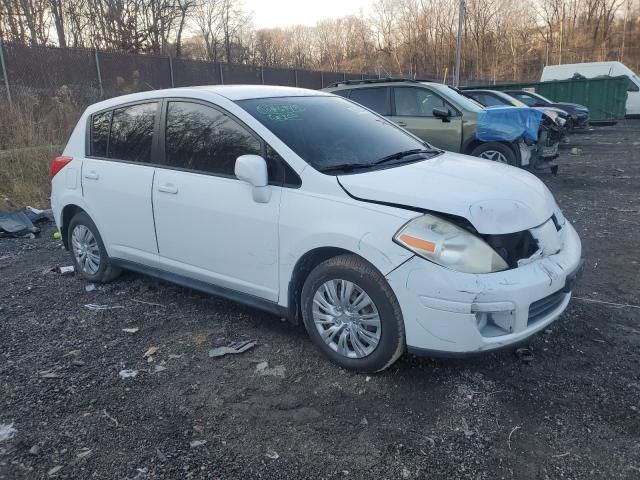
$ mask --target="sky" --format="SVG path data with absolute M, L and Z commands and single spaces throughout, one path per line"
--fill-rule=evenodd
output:
M 361 9 L 367 15 L 374 0 L 244 0 L 245 9 L 253 12 L 253 23 L 256 28 L 268 28 L 289 26 L 298 24 L 309 25 L 315 25 L 317 21 L 327 18 L 335 18 L 353 14 L 358 15 Z

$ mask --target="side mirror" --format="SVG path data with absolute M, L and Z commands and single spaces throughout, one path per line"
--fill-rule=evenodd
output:
M 270 200 L 271 190 L 268 184 L 268 176 L 267 165 L 265 159 L 258 155 L 249 154 L 238 157 L 235 164 L 234 173 L 238 179 L 247 183 L 252 186 L 253 201 L 260 203 L 266 203 Z
M 439 118 L 444 122 L 449 122 L 451 114 L 449 110 L 444 108 L 439 107 L 435 107 L 432 111 L 434 117 Z

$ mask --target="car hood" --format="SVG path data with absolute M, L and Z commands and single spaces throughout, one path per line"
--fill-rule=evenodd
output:
M 347 193 L 357 199 L 442 213 L 466 218 L 480 234 L 504 234 L 526 230 L 542 224 L 551 217 L 556 207 L 555 200 L 546 186 L 532 174 L 514 167 L 460 154 L 446 152 L 438 157 L 392 168 L 339 176 L 338 180 Z

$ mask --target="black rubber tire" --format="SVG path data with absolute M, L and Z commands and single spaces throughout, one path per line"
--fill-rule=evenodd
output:
M 331 258 L 318 265 L 309 275 L 305 281 L 301 295 L 302 316 L 306 330 L 314 344 L 333 362 L 347 369 L 365 373 L 377 372 L 388 368 L 404 353 L 406 344 L 403 318 L 399 304 L 385 277 L 374 267 L 361 257 L 351 254 Z M 312 313 L 313 295 L 322 284 L 331 279 L 342 279 L 350 281 L 356 284 L 368 294 L 376 306 L 381 320 L 381 332 L 380 341 L 374 352 L 363 358 L 348 358 L 332 350 L 322 339 L 314 324 Z
M 109 258 L 98 230 L 91 218 L 84 212 L 79 212 L 74 215 L 69 224 L 67 230 L 67 240 L 75 271 L 87 280 L 96 283 L 106 283 L 112 281 L 121 274 L 121 269 L 112 265 Z M 77 225 L 83 225 L 92 232 L 97 241 L 98 247 L 100 251 L 100 264 L 97 272 L 93 275 L 84 272 L 78 264 L 73 252 L 72 241 L 72 233 Z
M 470 155 L 478 157 L 482 153 L 489 150 L 494 150 L 499 152 L 503 154 L 506 159 L 508 164 L 512 166 L 519 166 L 519 162 L 516 154 L 513 149 L 506 145 L 498 142 L 488 142 L 480 145 L 476 147 L 471 151 Z

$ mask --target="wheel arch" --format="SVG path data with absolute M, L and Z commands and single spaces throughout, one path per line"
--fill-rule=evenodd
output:
M 294 266 L 288 286 L 287 300 L 289 320 L 296 325 L 300 324 L 302 320 L 301 299 L 302 288 L 306 279 L 313 269 L 323 262 L 331 258 L 347 254 L 355 255 L 364 258 L 354 252 L 343 248 L 326 246 L 315 248 L 307 252 L 300 257 Z
M 63 209 L 61 213 L 60 224 L 60 232 L 62 241 L 65 249 L 69 250 L 68 239 L 68 227 L 71 220 L 77 213 L 83 212 L 88 214 L 84 209 L 79 206 L 75 204 L 67 204 Z

